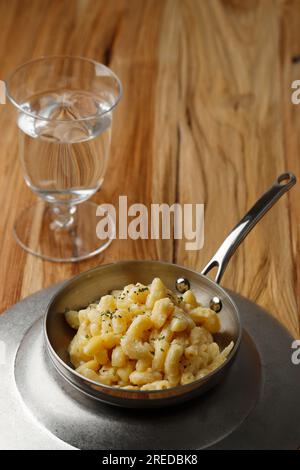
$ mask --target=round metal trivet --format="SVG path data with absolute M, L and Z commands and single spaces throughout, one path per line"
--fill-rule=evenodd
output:
M 285 329 L 267 313 L 254 304 L 234 294 L 234 299 L 240 309 L 244 330 L 241 347 L 235 362 L 225 379 L 216 387 L 205 395 L 179 406 L 159 410 L 139 411 L 117 408 L 97 402 L 85 396 L 67 383 L 57 374 L 48 358 L 44 348 L 41 316 L 51 296 L 59 286 L 38 293 L 17 304 L 0 318 L 0 340 L 6 344 L 6 362 L 0 366 L 0 373 L 5 387 L 0 387 L 0 449 L 60 449 L 74 447 L 84 449 L 182 449 L 205 448 L 226 449 L 230 448 L 295 449 L 300 445 L 300 410 L 298 404 L 300 393 L 300 367 L 291 363 L 292 339 Z

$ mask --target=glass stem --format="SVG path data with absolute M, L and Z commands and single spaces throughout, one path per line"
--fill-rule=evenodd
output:
M 51 207 L 52 219 L 53 219 L 50 226 L 52 230 L 68 230 L 74 227 L 75 223 L 76 207 L 75 205 L 63 204 L 51 204 L 50 209 Z

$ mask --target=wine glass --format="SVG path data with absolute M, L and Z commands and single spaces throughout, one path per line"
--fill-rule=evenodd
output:
M 104 241 L 97 238 L 96 231 L 97 220 L 95 203 L 88 200 L 102 185 L 108 160 L 111 139 L 112 111 L 121 99 L 122 89 L 120 81 L 109 68 L 93 60 L 80 57 L 62 56 L 51 56 L 30 61 L 15 69 L 6 82 L 7 96 L 17 111 L 17 124 L 19 131 L 19 154 L 26 184 L 42 199 L 21 212 L 15 223 L 14 233 L 17 240 L 24 249 L 33 254 L 52 261 L 78 261 L 98 254 L 110 244 L 112 236 Z

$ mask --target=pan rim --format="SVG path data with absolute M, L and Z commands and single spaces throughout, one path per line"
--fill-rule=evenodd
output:
M 99 265 L 88 270 L 82 272 L 63 282 L 58 291 L 51 298 L 46 307 L 43 322 L 43 331 L 48 351 L 61 365 L 67 371 L 79 379 L 98 387 L 101 387 L 101 393 L 110 395 L 107 391 L 112 391 L 120 393 L 126 393 L 126 397 L 117 396 L 123 400 L 139 400 L 143 399 L 147 401 L 152 399 L 150 397 L 157 395 L 157 400 L 167 400 L 171 391 L 178 396 L 197 388 L 211 379 L 231 362 L 235 357 L 240 345 L 242 334 L 242 327 L 239 312 L 235 302 L 227 292 L 217 283 L 208 277 L 195 270 L 178 264 L 165 261 L 155 260 L 132 260 L 128 259 Z M 203 377 L 187 384 L 177 386 L 162 390 L 131 390 L 114 387 L 94 381 L 83 376 L 63 361 L 53 348 L 47 333 L 47 321 L 51 306 L 64 289 L 70 286 L 81 278 L 98 270 L 104 268 L 111 266 L 120 266 L 126 264 L 140 264 L 145 263 L 157 263 L 178 268 L 192 273 L 206 280 L 214 289 L 216 288 L 222 293 L 232 306 L 237 320 L 238 328 L 238 335 L 233 348 L 225 362 Z M 97 399 L 96 395 L 90 394 L 90 397 Z M 66 378 L 61 374 L 64 379 Z

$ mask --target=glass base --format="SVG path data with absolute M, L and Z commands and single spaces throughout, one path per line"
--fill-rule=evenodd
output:
M 101 240 L 96 236 L 96 226 L 100 219 L 96 215 L 97 204 L 91 201 L 87 201 L 76 206 L 73 206 L 72 218 L 72 222 L 64 227 L 55 221 L 55 212 L 52 206 L 43 201 L 39 201 L 27 208 L 19 215 L 14 226 L 14 234 L 17 241 L 23 249 L 32 254 L 50 261 L 61 262 L 76 262 L 97 255 L 106 249 L 112 241 L 113 237 Z

